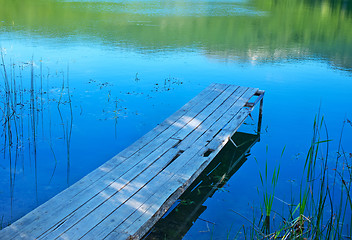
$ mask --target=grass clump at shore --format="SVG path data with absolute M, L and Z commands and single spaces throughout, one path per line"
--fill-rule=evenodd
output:
M 275 211 L 275 217 L 271 216 L 276 185 L 278 180 L 280 167 L 276 167 L 272 176 L 268 176 L 267 163 L 264 174 L 260 173 L 260 177 L 262 185 L 264 191 L 261 212 L 261 217 L 256 223 L 254 220 L 247 230 L 243 227 L 242 235 L 246 240 L 247 238 L 254 239 L 351 239 L 352 233 L 352 195 L 351 191 L 352 177 L 352 154 L 344 151 L 342 141 L 343 129 L 347 126 L 351 126 L 351 121 L 347 119 L 344 121 L 339 142 L 336 156 L 335 157 L 330 148 L 330 141 L 324 117 L 317 116 L 314 121 L 313 130 L 313 135 L 310 146 L 306 155 L 299 191 L 298 202 L 287 203 L 282 201 L 286 208 L 281 215 Z

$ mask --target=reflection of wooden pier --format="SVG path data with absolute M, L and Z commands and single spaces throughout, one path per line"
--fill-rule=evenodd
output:
M 73 185 L 0 232 L 0 239 L 96 239 L 117 239 L 140 238 L 150 229 L 210 163 L 237 130 L 260 100 L 260 119 L 264 92 L 257 89 L 223 84 L 212 84 L 170 117 L 116 156 L 88 175 Z M 258 120 L 258 127 L 260 132 L 261 119 Z

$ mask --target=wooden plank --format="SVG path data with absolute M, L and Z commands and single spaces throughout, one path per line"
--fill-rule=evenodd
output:
M 228 96 L 230 96 L 237 87 L 233 88 L 229 88 L 225 91 L 214 101 L 209 105 L 207 109 L 211 109 L 212 110 L 218 108 Z M 89 230 L 90 223 L 92 223 L 89 216 L 87 216 L 80 222 L 76 224 L 80 225 L 74 228 L 78 228 L 83 231 L 83 229 L 87 229 Z M 109 205 L 108 208 L 101 208 L 101 215 L 106 214 L 117 209 L 115 205 L 114 208 L 109 208 Z M 72 234 L 76 234 L 78 232 L 75 230 L 68 230 L 68 231 L 67 235 L 72 236 L 79 237 L 79 235 L 76 236 Z M 151 178 L 148 173 L 145 177 L 144 181 L 149 181 Z M 125 196 L 126 200 L 134 194 L 130 193 L 129 195 Z M 96 208 L 94 214 L 92 217 L 96 218 Z M 125 194 L 121 191 L 117 193 L 117 195 L 121 194 Z M 208 115 L 203 113 L 204 117 Z M 136 187 L 132 185 L 132 189 Z M 68 224 L 69 225 L 73 224 L 72 223 L 72 222 Z M 219 101 L 215 101 L 219 99 L 221 100 Z M 209 115 L 209 111 L 207 111 L 208 113 Z M 200 114 L 196 115 L 199 116 L 199 115 Z M 116 197 L 115 195 L 114 198 Z M 60 228 L 61 230 L 61 225 Z
M 224 106 L 223 101 L 227 99 L 226 98 L 229 94 L 231 96 L 231 94 L 234 95 L 234 92 L 232 92 L 238 88 L 232 88 L 234 89 L 229 89 L 229 92 L 224 94 L 228 94 L 228 95 L 222 95 L 222 100 L 221 102 L 217 102 L 216 105 L 217 107 L 222 106 Z M 235 104 L 231 101 L 239 98 L 237 95 L 236 99 L 229 98 L 231 99 L 227 102 L 232 104 Z M 222 112 L 220 111 L 215 111 L 215 114 L 220 114 L 221 115 L 217 116 L 219 119 L 222 115 L 220 113 Z M 119 214 L 119 216 L 122 220 L 124 217 L 124 215 L 123 214 Z M 222 108 L 223 113 L 222 114 L 224 114 L 224 111 L 225 113 L 227 109 L 226 108 Z M 246 88 L 241 91 L 243 91 L 247 90 Z M 114 220 L 114 222 L 119 222 L 116 220 Z M 99 236 L 95 233 L 92 234 Z M 245 103 L 246 102 L 243 102 L 243 106 Z M 249 99 L 252 95 L 248 98 Z M 214 116 L 214 111 L 213 114 Z M 94 230 L 93 232 L 95 232 Z M 209 112 L 208 113 L 209 115 Z
M 206 99 L 205 99 L 201 102 L 199 102 L 192 108 L 183 115 L 168 127 L 167 129 L 160 133 L 150 142 L 141 148 L 142 149 L 147 148 L 145 149 L 150 149 L 156 140 L 160 138 L 165 139 L 170 138 L 170 137 L 181 129 L 190 121 L 194 118 L 198 116 L 204 109 L 208 109 L 210 107 L 214 107 L 214 106 L 213 102 L 216 101 L 229 86 L 227 85 L 221 85 L 216 88 L 216 90 L 208 95 Z
M 117 207 L 116 203 L 118 202 L 122 205 L 124 201 L 118 196 L 127 191 L 129 192 L 143 186 L 138 186 L 138 180 L 145 170 L 146 169 L 154 169 L 150 167 L 161 161 L 170 161 L 176 153 L 170 152 L 167 151 L 171 148 L 175 152 L 178 150 L 172 148 L 177 141 L 170 138 L 158 151 L 155 151 L 143 161 L 143 165 L 141 164 L 131 170 L 127 171 L 121 168 L 117 169 L 122 171 L 125 173 L 117 178 L 114 177 L 114 173 L 112 174 L 113 179 L 108 179 L 105 181 L 98 181 L 103 185 L 97 190 L 99 190 L 98 194 L 86 201 L 72 212 L 72 208 L 63 208 L 57 209 L 59 216 L 66 216 L 60 221 L 51 226 L 40 239 L 52 239 L 58 236 L 81 220 L 83 218 L 87 216 L 92 212 L 97 212 L 97 209 L 104 204 L 108 204 L 114 201 L 113 205 Z M 72 204 L 77 205 L 74 200 L 73 202 L 69 202 L 70 206 Z M 95 213 L 94 218 L 98 222 L 98 218 Z M 88 191 L 89 194 L 92 191 Z
M 88 186 L 94 183 L 100 179 L 92 176 L 99 175 L 104 176 L 110 167 L 114 165 L 118 165 L 126 159 L 120 156 L 116 156 L 74 184 L 70 187 L 61 192 L 57 195 L 27 214 L 23 217 L 4 229 L 0 231 L 0 239 L 15 239 L 20 236 L 23 239 L 33 239 L 35 236 L 32 235 L 30 231 L 33 228 L 32 223 L 43 218 L 53 207 L 55 210 L 55 206 L 61 206 L 63 200 L 72 198 L 80 193 L 84 190 L 80 186 Z
M 226 143 L 231 136 L 239 127 L 252 109 L 242 108 L 246 103 L 259 90 L 223 84 L 213 84 L 186 104 L 182 108 L 129 147 L 75 184 L 10 226 L 0 232 L 0 238 L 12 239 L 16 238 L 63 239 L 98 239 L 107 237 L 117 239 L 130 236 L 140 238 L 162 216 L 173 203 L 204 169 Z M 209 156 L 203 156 L 210 148 L 212 151 Z
M 247 90 L 247 88 L 245 88 L 241 87 L 241 88 L 236 89 L 236 91 L 215 111 L 204 121 L 199 125 L 195 128 L 195 130 L 184 139 L 178 146 L 179 149 L 184 150 L 192 146 L 192 142 L 193 143 L 206 131 L 217 121 L 223 116 L 230 107 L 238 101 L 244 102 L 239 99 Z
M 120 161 L 114 166 L 115 160 L 103 165 L 103 171 L 94 171 L 80 181 L 69 188 L 69 190 L 59 193 L 60 197 L 56 199 L 54 198 L 50 200 L 50 203 L 41 205 L 39 211 L 35 214 L 26 215 L 26 216 L 10 226 L 12 227 L 5 230 L 10 233 L 7 236 L 14 238 L 16 238 L 16 233 L 20 228 L 24 233 L 24 230 L 28 229 L 32 231 L 36 230 L 40 231 L 45 225 L 36 225 L 33 229 L 29 224 L 35 220 L 41 219 L 43 214 L 49 211 L 56 206 L 60 206 L 62 201 L 65 199 L 72 199 L 76 195 L 81 192 L 84 188 L 87 183 L 89 187 L 93 183 L 97 181 L 107 173 L 112 170 L 116 168 L 122 162 L 126 159 L 119 154 L 112 159 L 114 160 L 119 159 Z M 185 108 L 182 108 L 165 121 L 171 122 L 174 119 L 178 120 L 179 114 L 184 114 L 189 109 L 196 113 L 201 106 L 198 101 L 206 97 L 206 102 L 204 103 L 209 103 L 223 91 L 227 88 L 227 85 L 221 84 L 214 84 L 202 92 L 201 96 L 195 98 L 185 105 Z M 153 146 L 147 145 L 149 151 L 153 151 Z M 158 130 L 155 132 L 159 132 L 162 130 Z M 143 138 L 145 142 L 147 138 Z M 155 128 L 158 129 L 160 125 Z M 45 219 L 42 220 L 46 223 Z M 149 134 L 148 137 L 152 136 Z
M 71 215 L 75 213 L 76 210 L 94 197 L 95 197 L 109 185 L 107 183 L 111 184 L 114 182 L 124 174 L 129 171 L 136 175 L 140 169 L 135 169 L 138 171 L 131 171 L 131 167 L 132 167 L 139 162 L 149 164 L 150 158 L 156 158 L 165 152 L 164 146 L 160 149 L 154 150 L 152 155 L 141 155 L 144 157 L 136 156 L 121 164 L 119 168 L 114 168 L 114 170 L 100 179 L 78 194 L 73 196 L 70 191 L 64 196 L 58 196 L 53 198 L 47 202 L 43 211 L 37 213 L 34 217 L 36 222 L 32 224 L 30 220 L 25 219 L 27 224 L 25 225 L 27 234 L 33 237 L 39 237 L 42 233 L 68 221 Z M 171 147 L 178 142 L 175 140 L 170 140 L 170 142 L 165 144 L 167 147 Z M 45 215 L 48 212 L 52 212 L 53 216 L 48 220 Z M 39 207 L 43 208 L 44 204 Z M 61 204 L 65 201 L 65 205 Z M 52 226 L 49 228 L 49 224 Z
M 216 141 L 214 140 L 209 144 L 211 147 L 215 149 L 214 145 L 221 143 L 220 146 L 223 146 L 227 141 L 229 136 L 230 137 L 231 136 L 233 132 L 237 130 L 237 128 L 232 128 L 232 132 L 229 132 L 227 127 L 226 129 L 225 127 L 224 131 L 220 132 L 217 136 Z M 240 113 L 231 121 L 227 125 L 228 127 L 231 126 L 233 127 L 237 125 L 239 126 L 246 117 L 248 113 L 246 109 L 242 109 Z M 248 100 L 255 91 L 255 89 L 253 89 L 248 92 L 247 98 Z M 233 114 L 229 112 L 227 115 L 231 115 Z M 246 96 L 243 98 L 241 99 L 246 99 Z M 203 138 L 208 138 L 205 136 L 203 136 Z M 207 139 L 203 139 L 202 141 L 206 140 Z M 214 153 L 210 154 L 213 155 L 214 155 Z M 202 150 L 205 151 L 205 149 Z
M 155 184 L 158 186 L 158 183 L 162 183 L 165 182 L 165 179 L 160 179 L 160 176 L 166 175 L 166 177 L 173 174 L 171 173 L 176 169 L 168 170 L 173 165 L 182 163 L 182 160 L 185 161 L 189 160 L 193 156 L 199 152 L 199 148 L 198 150 L 197 147 L 193 147 L 182 154 L 176 161 L 172 163 L 161 173 L 154 179 L 148 185 Z M 105 220 L 104 221 L 108 222 L 110 221 L 119 222 L 124 220 L 120 217 L 125 215 L 121 213 L 123 211 L 119 209 L 119 210 Z M 153 189 L 152 187 L 148 188 L 143 188 L 137 195 L 141 199 L 135 199 L 135 197 L 131 200 L 137 202 L 144 198 L 149 194 L 153 194 L 153 191 L 148 189 Z M 212 131 L 208 131 L 208 134 L 203 135 L 202 139 L 200 139 L 196 142 L 203 143 L 207 143 L 207 141 L 212 139 L 216 132 Z M 213 126 L 213 130 L 217 129 L 220 127 L 225 125 L 224 121 L 225 117 L 221 121 Z M 128 209 L 124 212 L 134 212 L 137 210 L 130 207 L 127 203 L 122 207 Z M 109 228 L 104 225 L 101 229 L 105 231 L 102 235 L 106 233 Z M 240 107 L 237 105 L 235 105 L 232 111 L 239 111 Z M 90 234 L 99 236 L 100 233 L 92 230 Z M 230 111 L 226 116 L 235 116 Z M 204 147 L 203 146 L 201 155 L 206 151 Z M 194 170 L 194 165 L 188 168 Z M 250 91 L 248 95 L 253 96 Z M 244 119 L 247 115 L 243 115 Z M 228 118 L 225 122 L 229 122 Z M 122 229 L 121 231 L 123 232 L 126 230 Z
M 200 111 L 194 109 L 199 109 L 200 105 L 199 103 L 204 102 L 202 101 L 207 100 L 203 106 L 206 107 L 208 103 L 218 96 L 218 94 L 225 90 L 227 86 L 223 84 L 212 84 L 204 90 L 199 94 L 187 103 L 180 109 L 173 114 L 162 122 L 149 132 L 143 136 L 134 143 L 127 148 L 121 151 L 119 155 L 127 158 L 143 147 L 158 136 L 182 117 L 186 113 L 187 113 L 193 109 L 193 111 Z
M 42 225 L 30 226 L 30 223 L 36 220 L 43 219 L 44 224 L 46 222 L 45 218 L 42 218 L 42 215 L 49 211 L 56 206 L 60 207 L 62 201 L 66 199 L 72 199 L 84 190 L 86 185 L 91 189 L 95 187 L 90 185 L 95 182 L 96 182 L 101 178 L 114 169 L 127 159 L 118 154 L 112 160 L 105 164 L 99 170 L 101 171 L 94 171 L 84 178 L 69 188 L 69 190 L 60 193 L 57 199 L 52 198 L 48 204 L 41 205 L 36 214 L 31 214 L 31 213 L 10 226 L 13 231 L 7 231 L 10 233 L 7 236 L 15 238 L 17 236 L 15 232 L 19 229 L 22 231 L 28 229 L 35 234 L 35 232 L 40 233 L 46 225 Z M 188 103 L 182 108 L 165 121 L 170 122 L 178 119 L 184 115 L 181 114 L 189 113 L 196 114 L 201 109 L 206 106 L 200 104 L 197 100 L 202 100 L 205 104 L 210 103 L 224 90 L 229 86 L 222 84 L 214 84 L 202 92 L 201 97 L 196 97 Z M 152 135 L 160 132 L 159 126 L 167 126 L 167 124 L 156 126 L 156 131 L 152 130 L 152 134 L 147 135 L 147 138 L 143 138 L 143 141 L 150 141 L 146 139 L 152 137 Z M 155 143 L 145 146 L 149 151 L 153 151 Z M 146 154 L 145 152 L 138 154 L 141 155 Z M 121 161 L 116 162 L 117 159 Z M 72 205 L 73 209 L 77 204 L 74 206 Z M 203 101 L 205 97 L 207 99 Z M 174 126 L 173 130 L 176 130 Z M 164 136 L 167 136 L 167 132 Z
M 60 237 L 63 238 L 71 238 L 76 239 L 81 237 L 98 223 L 102 221 L 121 206 L 137 192 L 141 189 L 163 169 L 177 153 L 177 149 L 170 149 L 166 155 L 169 156 L 162 157 L 163 161 L 162 166 L 152 166 L 140 175 L 124 188 L 120 190 L 114 195 L 110 198 L 102 205 L 97 208 L 89 215 L 87 215 L 62 234 Z M 47 238 L 51 240 L 51 237 Z M 95 236 L 98 238 L 100 236 Z
M 216 138 L 214 139 L 220 140 L 225 139 L 226 143 L 233 134 L 237 131 L 239 126 L 242 124 L 245 119 L 245 118 L 242 117 L 242 113 L 244 113 L 248 112 L 248 115 L 251 111 L 252 110 L 242 109 L 241 110 L 240 114 L 238 114 L 235 118 L 230 121 L 225 125 L 222 127 L 222 131 L 214 137 Z M 213 140 L 208 146 L 211 150 L 212 149 L 216 148 L 217 141 Z M 247 93 L 251 94 L 251 92 L 253 92 L 259 89 L 252 89 Z
M 204 171 L 192 183 L 182 195 L 187 191 L 186 196 L 180 196 L 179 199 L 184 197 L 189 198 L 196 198 L 192 207 L 192 211 L 188 206 L 180 206 L 180 211 L 182 212 L 191 210 L 187 215 L 181 222 L 176 223 L 173 227 L 172 234 L 175 239 L 181 239 L 181 237 L 185 235 L 194 221 L 197 220 L 200 215 L 204 210 L 202 205 L 208 198 L 212 197 L 219 187 L 223 186 L 238 170 L 248 158 L 245 157 L 253 146 L 259 141 L 259 135 L 245 134 L 248 135 L 252 135 L 251 139 L 243 140 L 236 150 L 241 155 L 233 154 L 237 157 L 224 161 L 217 156 L 212 160 Z M 161 220 L 160 226 L 165 226 L 169 221 L 166 219 L 169 214 L 178 214 L 173 210 L 169 209 L 167 213 L 153 226 L 151 234 L 152 238 L 156 236 L 160 236 L 161 232 L 158 230 L 159 226 L 157 226 Z M 235 138 L 236 142 L 239 136 L 235 134 L 230 138 Z M 216 178 L 220 172 L 223 177 L 221 178 Z M 196 191 L 201 189 L 201 193 Z M 227 145 L 232 145 L 231 143 L 227 143 Z M 221 152 L 226 147 L 225 145 Z M 147 234 L 149 235 L 149 230 Z M 172 207 L 174 207 L 173 203 Z
M 226 100 L 240 87 L 234 86 L 229 86 L 225 91 L 221 93 L 218 98 L 215 99 L 212 103 L 202 110 L 199 114 L 194 117 L 188 116 L 186 113 L 185 117 L 188 118 L 188 121 L 176 134 L 172 135 L 172 138 L 180 140 L 183 140 L 188 134 L 192 132 L 206 119 L 215 111 L 223 105 Z
M 200 150 L 188 161 L 181 167 L 174 166 L 172 164 L 164 171 L 154 181 L 163 183 L 154 194 L 151 198 L 150 198 L 133 213 L 130 218 L 126 219 L 124 223 L 109 234 L 106 239 L 120 239 L 121 237 L 132 236 L 137 239 L 143 236 L 155 223 L 182 194 L 193 181 L 206 167 L 210 162 L 227 142 L 226 140 L 231 136 L 223 134 L 221 138 L 215 138 L 211 143 L 219 147 L 211 154 L 207 157 L 203 157 L 204 152 L 208 147 L 206 146 Z M 237 115 L 241 117 L 237 117 L 233 119 L 232 124 L 236 124 L 241 122 L 248 116 L 249 112 L 247 109 L 243 109 Z M 164 173 L 167 172 L 175 172 L 177 173 L 171 176 Z M 194 167 L 199 170 L 194 171 Z M 193 149 L 188 150 L 192 151 Z

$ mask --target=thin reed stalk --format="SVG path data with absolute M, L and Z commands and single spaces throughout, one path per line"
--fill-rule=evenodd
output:
M 291 203 L 284 203 L 289 208 L 282 215 L 278 215 L 281 219 L 276 227 L 271 223 L 274 219 L 270 216 L 273 211 L 275 189 L 278 182 L 279 167 L 274 167 L 272 175 L 268 175 L 268 165 L 266 160 L 264 173 L 259 171 L 260 180 L 263 188 L 263 198 L 262 217 L 256 226 L 249 226 L 249 231 L 243 231 L 244 238 L 255 239 L 351 239 L 352 233 L 351 227 L 352 219 L 352 195 L 351 191 L 352 185 L 352 155 L 348 156 L 343 148 L 342 135 L 347 119 L 343 124 L 338 145 L 338 153 L 332 168 L 331 159 L 331 153 L 329 133 L 324 117 L 318 114 L 315 118 L 313 124 L 313 133 L 311 143 L 304 162 L 303 173 L 298 195 L 299 202 L 295 203 L 291 195 Z

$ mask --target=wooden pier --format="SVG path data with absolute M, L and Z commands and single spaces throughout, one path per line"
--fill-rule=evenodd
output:
M 227 143 L 215 158 L 210 163 L 200 175 L 188 188 L 164 215 L 142 239 L 146 240 L 175 239 L 183 239 L 183 238 L 197 220 L 204 221 L 208 224 L 210 229 L 216 224 L 211 218 L 207 220 L 200 218 L 204 211 L 208 209 L 208 204 L 204 204 L 208 198 L 211 198 L 217 191 L 221 190 L 224 186 L 241 167 L 247 160 L 247 158 L 250 154 L 250 150 L 260 139 L 260 134 L 252 134 L 241 132 L 236 132 L 232 137 L 236 142 L 237 148 L 231 142 Z
M 0 231 L 0 239 L 140 239 L 156 223 L 169 208 L 203 171 L 227 142 L 228 142 L 256 105 L 260 102 L 260 110 L 258 124 L 258 132 L 260 131 L 263 100 L 264 91 L 253 88 L 243 87 L 225 84 L 212 84 L 208 87 L 163 122 L 120 153 L 67 189 L 57 195 L 9 226 Z

